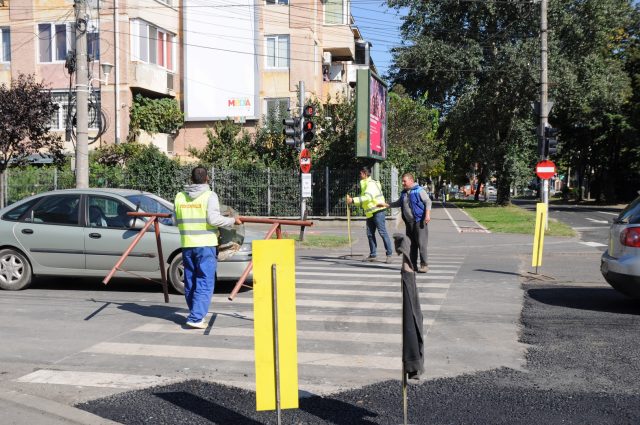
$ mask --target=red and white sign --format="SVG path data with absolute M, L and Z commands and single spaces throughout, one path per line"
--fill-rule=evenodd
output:
M 549 179 L 553 177 L 556 173 L 556 169 L 555 164 L 551 161 L 547 160 L 543 160 L 536 165 L 536 172 L 537 176 L 541 179 Z
M 300 157 L 300 168 L 303 174 L 304 173 L 309 173 L 311 168 L 311 156 L 309 151 L 306 148 L 301 150 Z

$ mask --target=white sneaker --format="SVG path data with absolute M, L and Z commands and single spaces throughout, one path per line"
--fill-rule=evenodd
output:
M 207 323 L 205 319 L 203 317 L 203 319 L 197 322 L 189 321 L 186 322 L 186 326 L 191 328 L 198 329 L 204 329 L 207 327 Z

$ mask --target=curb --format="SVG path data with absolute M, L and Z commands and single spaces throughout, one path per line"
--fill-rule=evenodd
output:
M 118 425 L 118 423 L 79 409 L 47 399 L 15 391 L 0 390 L 0 399 L 18 406 L 22 409 L 42 413 L 51 418 L 56 418 L 70 422 L 74 424 L 89 425 L 99 424 L 100 425 Z M 10 412 L 3 412 L 3 416 L 7 416 Z M 54 421 L 47 421 L 51 423 Z

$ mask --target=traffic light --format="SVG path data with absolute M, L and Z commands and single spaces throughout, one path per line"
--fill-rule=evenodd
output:
M 558 142 L 557 138 L 560 131 L 556 128 L 550 127 L 545 127 L 544 137 L 545 149 L 545 157 L 556 154 L 558 150 Z
M 315 115 L 315 109 L 313 105 L 307 105 L 304 107 L 303 114 L 304 119 L 303 126 L 303 139 L 304 143 L 309 143 L 313 140 L 314 136 L 314 129 L 315 125 L 312 119 Z
M 286 145 L 297 148 L 300 143 L 300 118 L 296 117 L 282 119 L 284 124 L 283 134 L 285 137 L 285 141 Z

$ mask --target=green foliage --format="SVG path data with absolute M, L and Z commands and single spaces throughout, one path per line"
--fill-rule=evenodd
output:
M 176 99 L 170 98 L 153 99 L 137 94 L 130 109 L 130 138 L 136 136 L 141 129 L 151 134 L 158 133 L 167 133 L 174 134 L 184 125 L 184 116 Z
M 10 166 L 20 165 L 24 164 L 30 155 L 48 153 L 57 161 L 62 161 L 62 142 L 59 136 L 49 132 L 51 116 L 57 111 L 57 106 L 53 103 L 50 90 L 41 83 L 36 83 L 34 75 L 19 74 L 17 78 L 11 80 L 10 87 L 5 84 L 0 85 L 0 175 Z
M 242 169 L 249 167 L 261 167 L 263 164 L 260 159 L 254 145 L 251 135 L 244 131 L 241 125 L 237 124 L 230 120 L 214 121 L 212 128 L 207 128 L 206 133 L 208 140 L 206 147 L 200 150 L 193 148 L 187 148 L 189 153 L 199 159 L 202 163 L 219 167 Z
M 389 95 L 389 110 L 387 115 L 388 123 L 388 161 L 396 166 L 401 173 L 408 172 L 414 172 L 418 178 L 442 174 L 444 169 L 445 144 L 436 137 L 439 124 L 439 115 L 438 110 L 428 107 L 426 94 L 415 100 L 407 94 L 402 86 L 394 86 Z

